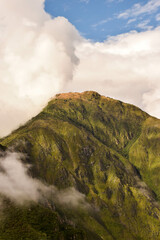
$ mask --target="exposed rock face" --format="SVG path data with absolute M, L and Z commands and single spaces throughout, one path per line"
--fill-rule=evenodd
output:
M 29 207 L 15 207 L 13 203 L 5 204 L 8 209 L 8 219 L 3 220 L 4 227 L 0 228 L 2 239 L 10 239 L 5 231 L 5 225 L 13 221 L 13 213 L 19 216 L 19 221 L 24 225 L 24 229 L 32 229 L 27 231 L 32 233 L 30 237 L 26 234 L 23 239 L 115 239 L 119 240 L 123 239 L 160 239 L 159 231 L 160 219 L 159 199 L 160 195 L 160 120 L 154 118 L 132 105 L 126 104 L 116 100 L 102 96 L 95 92 L 85 92 L 83 93 L 71 93 L 59 94 L 48 103 L 41 113 L 7 137 L 0 141 L 3 147 L 11 147 L 18 151 L 26 153 L 27 157 L 24 161 L 31 164 L 30 174 L 34 177 L 39 179 L 43 182 L 56 186 L 60 189 L 71 187 L 86 195 L 86 200 L 90 206 L 87 210 L 75 209 L 69 210 L 62 206 L 58 206 L 53 203 L 34 205 L 29 211 Z M 51 223 L 44 223 L 45 219 L 40 220 L 42 212 L 45 215 L 49 214 Z M 11 225 L 7 225 L 9 231 L 13 234 L 12 239 L 16 239 L 18 231 L 12 229 Z M 49 207 L 53 204 L 53 208 Z M 47 230 L 51 228 L 53 231 Z

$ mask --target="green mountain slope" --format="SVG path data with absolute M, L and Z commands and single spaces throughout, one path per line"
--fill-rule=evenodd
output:
M 155 118 L 150 117 L 144 122 L 140 136 L 132 146 L 129 152 L 129 159 L 140 171 L 143 178 L 148 185 L 148 186 L 154 190 L 157 195 L 158 200 L 160 200 L 160 173 L 159 175 L 160 167 L 160 120 Z
M 21 127 L 6 138 L 0 140 L 0 144 L 8 148 L 12 147 L 17 151 L 26 153 L 28 157 L 22 161 L 32 164 L 30 171 L 31 175 L 45 183 L 56 186 L 60 189 L 64 189 L 70 187 L 74 187 L 80 192 L 86 195 L 86 202 L 91 206 L 87 209 L 75 208 L 70 208 L 56 204 L 53 198 L 54 208 L 51 208 L 47 205 L 40 203 L 32 207 L 28 206 L 15 206 L 14 203 L 6 204 L 6 218 L 2 218 L 3 225 L 0 229 L 0 239 L 9 239 L 6 230 L 13 235 L 11 239 L 120 239 L 160 239 L 159 231 L 160 227 L 160 210 L 158 201 L 160 192 L 159 182 L 160 178 L 159 171 L 160 163 L 160 120 L 153 118 L 135 106 L 123 103 L 119 101 L 101 96 L 95 92 L 84 92 L 83 94 L 75 93 L 61 94 L 52 99 L 39 115 L 30 120 L 27 124 Z M 25 235 L 22 231 L 23 238 L 17 238 L 19 230 L 15 216 L 19 216 L 19 222 L 24 224 L 24 229 Z M 46 223 L 46 219 L 40 221 L 42 215 L 47 216 L 52 219 Z M 11 225 L 14 221 L 15 225 L 13 232 Z M 56 230 L 51 232 L 51 228 Z

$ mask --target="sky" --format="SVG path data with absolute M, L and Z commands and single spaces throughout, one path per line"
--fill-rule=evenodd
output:
M 132 30 L 135 30 L 139 32 L 144 31 L 148 29 L 152 29 L 160 25 L 160 1 L 154 0 L 147 1 L 145 0 L 139 0 L 141 1 L 134 0 L 130 1 L 126 0 L 69 0 L 46 0 L 45 7 L 46 11 L 54 17 L 63 16 L 69 20 L 78 30 L 85 38 L 90 39 L 94 41 L 102 41 L 106 40 L 110 36 L 114 36 L 119 34 L 128 32 Z
M 1 114 L 0 119 L 0 137 L 5 136 L 37 114 L 45 107 L 48 101 L 58 93 L 63 92 L 94 90 L 103 95 L 136 105 L 153 116 L 160 118 L 160 25 L 160 0 L 133 1 L 119 0 L 67 0 L 0 0 L 0 110 Z

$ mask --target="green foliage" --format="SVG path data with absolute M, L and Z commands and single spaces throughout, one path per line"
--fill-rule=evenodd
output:
M 73 239 L 75 238 L 79 240 L 85 239 L 85 235 L 83 231 L 72 226 L 61 220 L 57 213 L 41 205 L 37 205 L 33 204 L 29 206 L 17 206 L 9 201 L 5 201 L 3 205 L 3 212 L 0 228 L 0 239 L 4 239 L 11 240 L 15 239 L 26 240 L 50 240 Z

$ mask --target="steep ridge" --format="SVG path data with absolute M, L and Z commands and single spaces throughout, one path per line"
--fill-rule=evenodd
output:
M 20 213 L 20 222 L 25 220 L 24 225 L 34 230 L 35 234 L 30 237 L 26 234 L 23 239 L 67 239 L 160 239 L 159 231 L 160 221 L 159 194 L 160 189 L 159 185 L 160 177 L 158 173 L 160 156 L 159 140 L 160 134 L 160 120 L 153 118 L 135 106 L 102 96 L 95 92 L 88 91 L 83 93 L 75 93 L 59 94 L 49 102 L 42 112 L 8 136 L 0 141 L 2 146 L 27 154 L 27 158 L 22 160 L 31 164 L 30 174 L 45 183 L 56 186 L 60 189 L 64 189 L 69 187 L 73 187 L 86 196 L 86 201 L 89 206 L 88 209 L 74 208 L 68 208 L 54 204 L 54 208 L 50 208 L 43 204 L 33 205 L 33 208 L 16 206 L 11 202 L 9 205 L 8 218 L 12 220 L 12 214 L 13 208 L 15 215 Z M 51 220 L 60 230 L 51 234 L 43 227 L 36 228 L 34 221 L 39 222 L 39 218 L 34 217 L 32 222 L 26 217 L 28 210 L 32 216 L 46 213 L 53 215 L 55 220 Z M 0 229 L 2 239 L 8 239 L 4 232 L 4 228 Z M 9 223 L 7 219 L 3 219 L 4 225 Z M 68 233 L 66 229 L 70 229 L 70 233 Z M 51 228 L 50 224 L 47 228 Z

